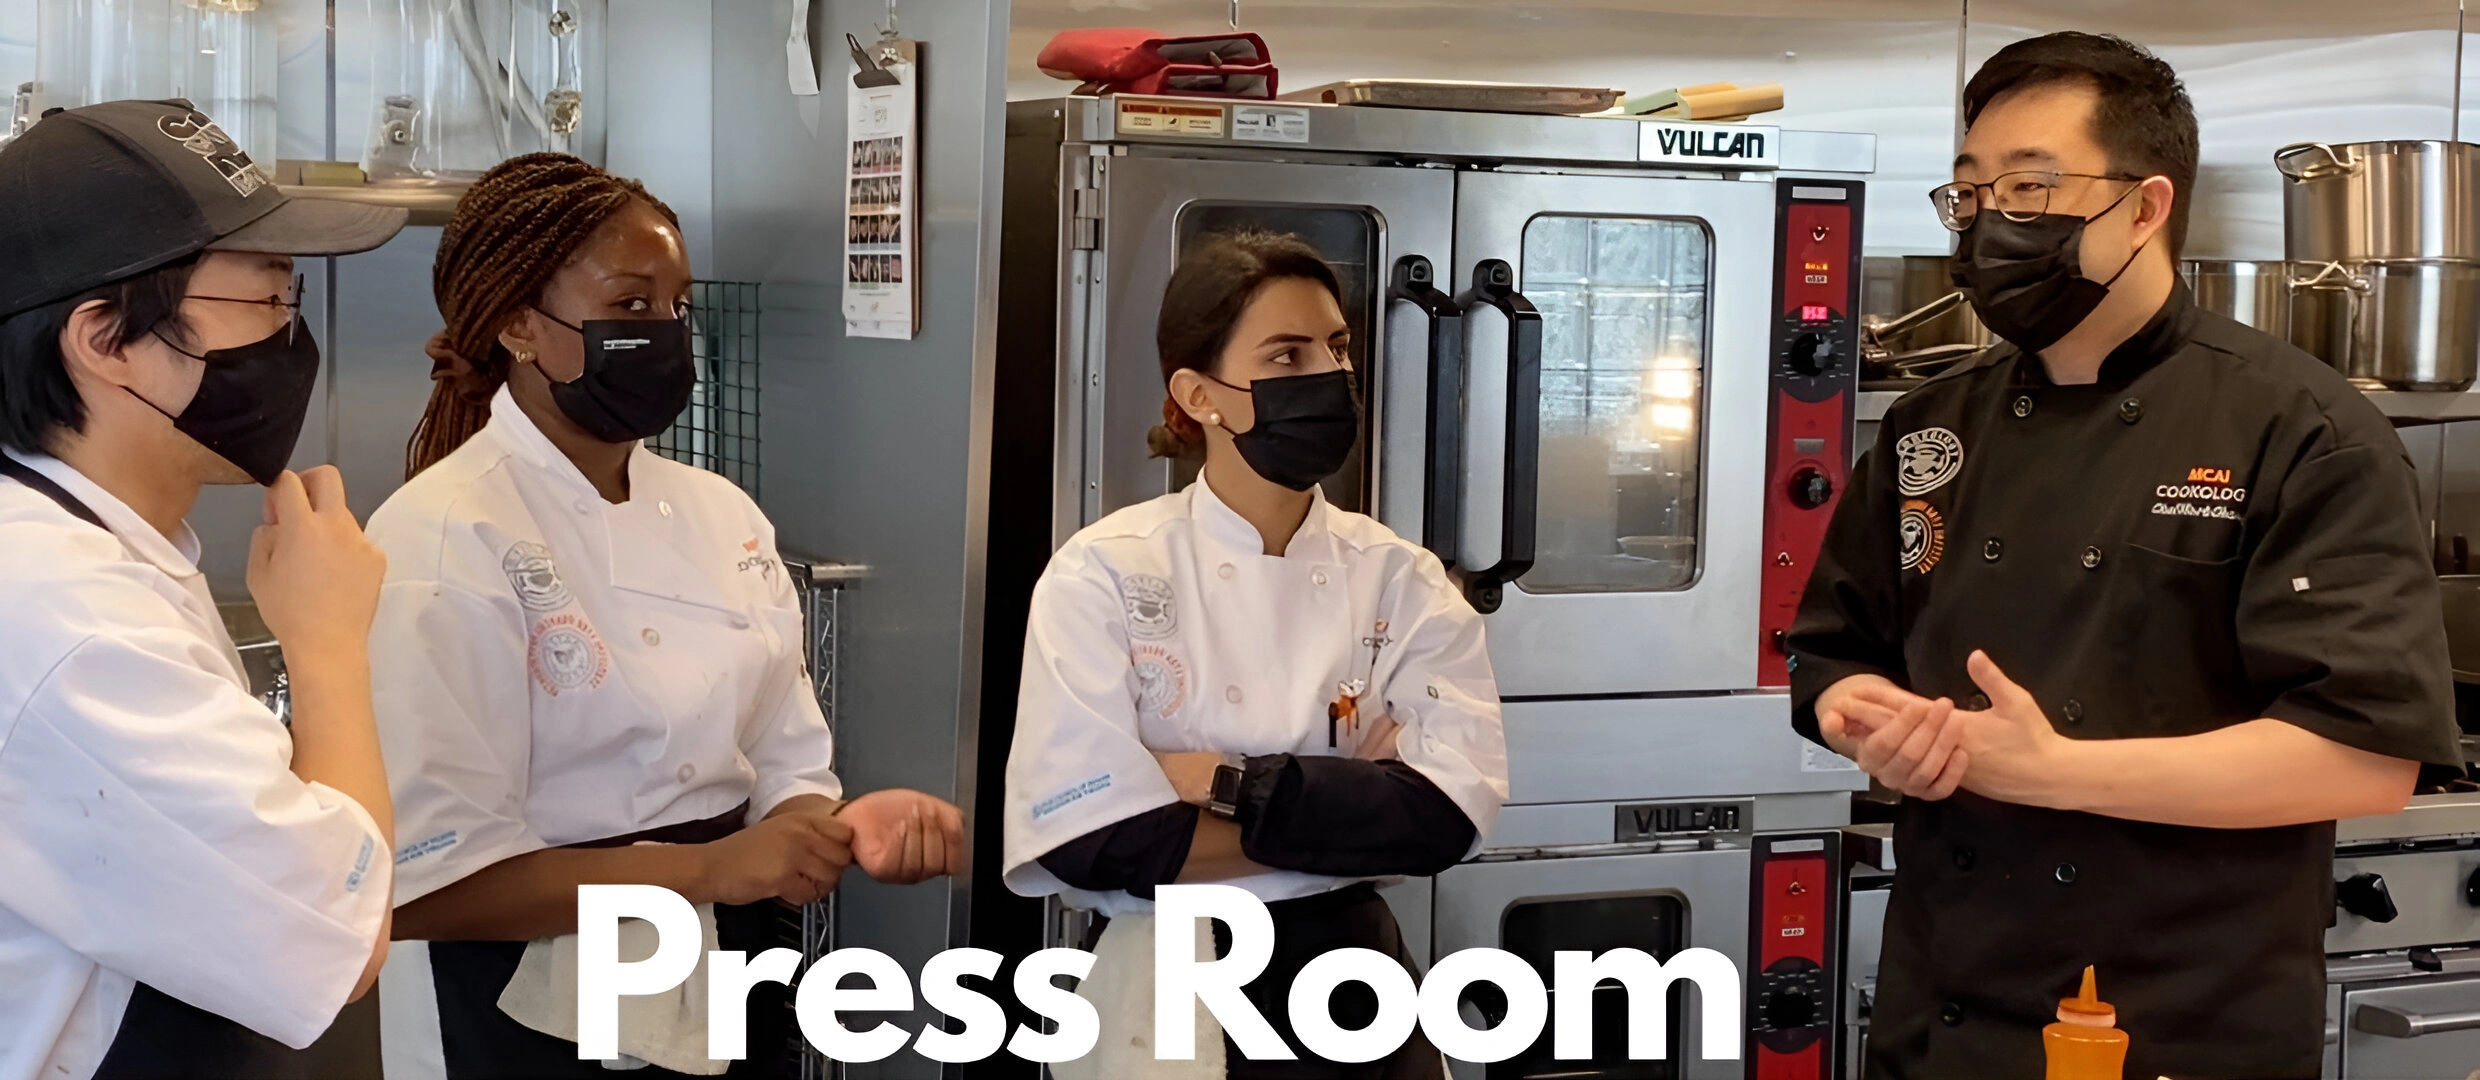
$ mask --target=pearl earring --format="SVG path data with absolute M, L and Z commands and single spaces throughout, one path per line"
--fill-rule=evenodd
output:
M 1223 421 L 1219 412 L 1210 412 L 1208 418 L 1208 423 L 1219 427 Z
M 516 359 L 519 364 L 528 364 L 534 362 L 536 356 L 532 351 L 520 350 L 517 355 Z

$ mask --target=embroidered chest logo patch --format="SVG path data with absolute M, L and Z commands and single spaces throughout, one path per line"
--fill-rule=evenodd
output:
M 1919 497 L 1946 485 L 1959 472 L 1963 462 L 1963 448 L 1958 436 L 1946 427 L 1930 427 L 1901 436 L 1895 446 L 1899 493 L 1907 497 Z
M 571 613 L 550 616 L 537 622 L 531 633 L 528 661 L 529 673 L 546 693 L 556 696 L 564 692 L 599 688 L 609 673 L 610 662 L 608 652 L 590 624 L 581 616 Z
M 752 537 L 742 543 L 743 556 L 736 565 L 736 573 L 746 573 L 756 570 L 770 587 L 776 577 L 777 562 L 763 552 L 758 538 Z
M 1172 636 L 1178 627 L 1174 590 L 1168 580 L 1150 575 L 1127 575 L 1120 580 L 1119 587 L 1129 634 L 1136 639 L 1158 640 Z
M 1143 643 L 1132 650 L 1131 659 L 1138 709 L 1141 716 L 1167 719 L 1176 713 L 1185 702 L 1188 678 L 1183 661 L 1162 646 Z
M 2188 469 L 2180 479 L 2155 486 L 2151 494 L 2154 500 L 2149 511 L 2152 515 L 2230 521 L 2238 521 L 2248 495 L 2248 489 L 2235 483 L 2232 469 L 2210 466 L 2196 466 Z
M 1925 574 L 1933 570 L 1942 557 L 1946 539 L 1943 518 L 1934 507 L 1919 499 L 1906 499 L 1902 505 L 1898 521 L 1900 564 L 1903 570 Z
M 548 549 L 539 543 L 521 541 L 511 546 L 503 557 L 502 568 L 522 606 L 532 612 L 549 612 L 567 606 L 572 599 L 559 576 Z

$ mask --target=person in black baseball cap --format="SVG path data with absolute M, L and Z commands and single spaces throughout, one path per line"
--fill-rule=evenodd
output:
M 403 211 L 285 196 L 227 135 L 185 101 L 121 101 L 53 113 L 0 150 L 0 553 L 0 808 L 0 987 L 0 1080 L 306 1075 L 298 1054 L 373 982 L 386 953 L 392 880 L 392 809 L 373 724 L 367 638 L 385 562 L 353 520 L 335 469 L 286 470 L 321 362 L 301 319 L 294 257 L 350 254 L 382 245 L 403 226 Z M 285 653 L 291 688 L 290 727 L 253 696 L 197 564 L 198 540 L 183 520 L 206 483 L 265 485 L 265 523 L 253 537 L 247 584 Z

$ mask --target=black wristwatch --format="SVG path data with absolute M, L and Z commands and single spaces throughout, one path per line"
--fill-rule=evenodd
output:
M 1235 817 L 1245 774 L 1245 756 L 1238 754 L 1226 754 L 1223 761 L 1215 767 L 1205 809 L 1213 815 L 1227 820 Z

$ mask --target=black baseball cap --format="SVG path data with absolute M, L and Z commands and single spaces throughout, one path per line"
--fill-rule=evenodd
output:
M 297 256 L 345 255 L 375 249 L 397 234 L 406 223 L 406 210 L 330 199 L 288 198 L 227 134 L 186 100 L 124 100 L 53 112 L 0 149 L 0 319 L 76 295 L 212 249 Z

